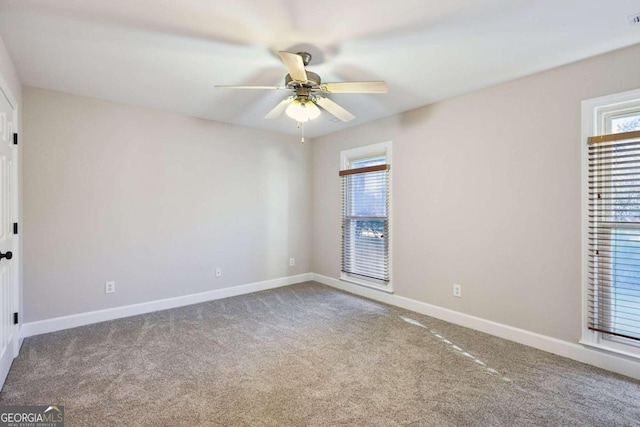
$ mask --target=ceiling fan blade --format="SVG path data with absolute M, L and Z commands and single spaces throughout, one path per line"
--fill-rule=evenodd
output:
M 314 102 L 321 107 L 337 118 L 344 122 L 347 122 L 352 120 L 356 117 L 336 103 L 325 97 L 317 96 L 313 98 Z
M 284 51 L 279 51 L 278 53 L 280 57 L 287 69 L 289 74 L 293 80 L 297 82 L 304 83 L 308 81 L 307 75 L 302 57 L 297 54 Z
M 289 89 L 285 87 L 271 86 L 246 86 L 224 85 L 216 85 L 213 87 L 217 88 L 234 89 L 249 89 L 270 90 L 286 90 Z
M 388 89 L 386 83 L 383 81 L 364 81 L 360 82 L 347 82 L 325 83 L 319 85 L 321 91 L 329 93 L 387 93 Z
M 295 97 L 291 96 L 286 98 L 276 105 L 264 118 L 267 119 L 274 119 L 280 116 L 293 101 Z

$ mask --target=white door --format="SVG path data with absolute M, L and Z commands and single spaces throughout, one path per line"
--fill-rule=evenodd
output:
M 17 271 L 17 259 L 13 255 L 17 248 L 13 225 L 17 220 L 17 181 L 16 177 L 17 159 L 17 147 L 13 143 L 16 130 L 16 111 L 0 86 L 0 389 L 3 384 L 12 362 L 18 351 L 18 325 L 14 325 L 14 313 L 17 312 L 18 300 Z

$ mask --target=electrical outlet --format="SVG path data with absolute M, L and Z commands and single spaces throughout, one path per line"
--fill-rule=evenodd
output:
M 105 282 L 105 293 L 107 294 L 114 293 L 115 291 L 115 282 L 113 281 L 107 281 L 109 282 Z
M 289 266 L 291 267 L 295 266 L 295 258 L 290 258 L 289 262 Z
M 222 269 L 220 268 L 216 268 L 215 271 L 215 277 L 221 277 L 222 275 Z
M 453 284 L 453 296 L 457 297 L 461 297 L 462 291 L 462 286 L 459 284 Z

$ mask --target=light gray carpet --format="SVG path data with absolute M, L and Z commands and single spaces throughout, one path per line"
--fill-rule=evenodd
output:
M 640 382 L 445 322 L 361 298 L 311 282 L 273 290 L 113 321 L 29 338 L 14 363 L 0 397 L 0 405 L 27 404 L 64 404 L 67 426 L 188 426 L 211 425 L 238 426 L 320 426 L 343 425 L 370 426 L 520 426 L 537 425 L 560 426 L 640 426 Z

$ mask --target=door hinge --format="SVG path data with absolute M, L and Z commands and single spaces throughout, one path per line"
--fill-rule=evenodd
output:
M 16 235 L 18 234 L 18 223 L 13 223 L 13 234 Z
M 18 145 L 18 135 L 19 134 L 15 133 L 13 135 L 13 143 L 14 145 Z
M 13 315 L 13 319 L 14 325 L 17 325 L 19 322 L 19 316 L 18 312 L 15 312 Z

